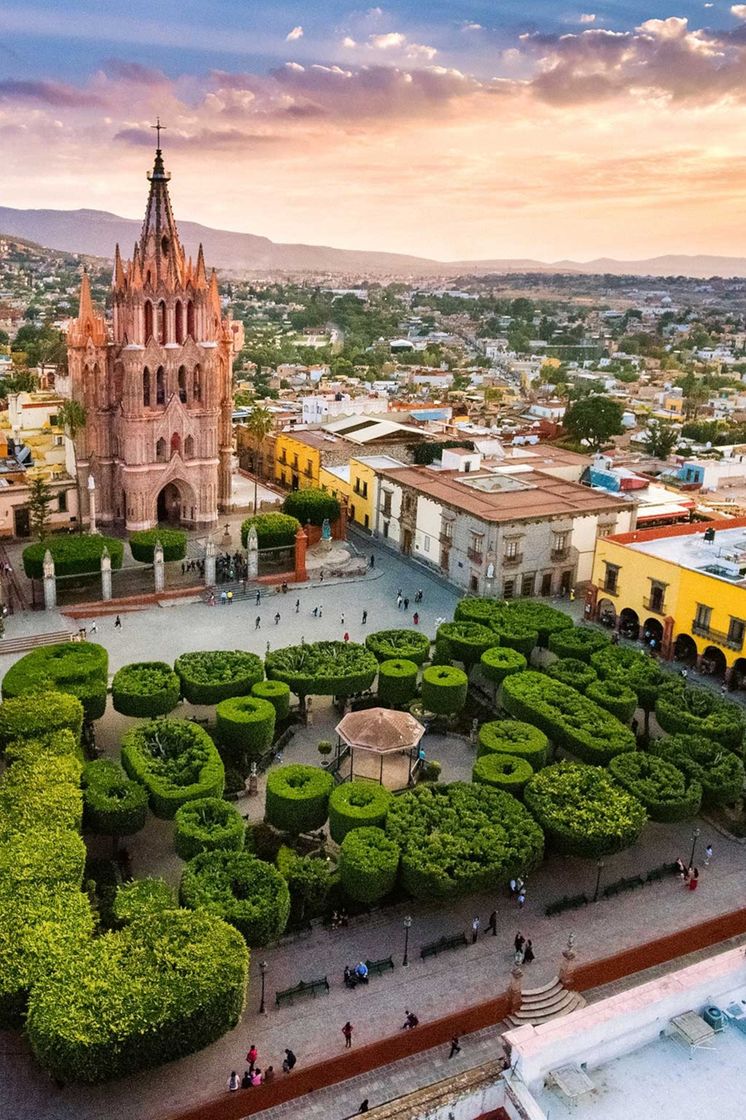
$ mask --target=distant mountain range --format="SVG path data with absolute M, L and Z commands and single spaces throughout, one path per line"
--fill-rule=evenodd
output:
M 669 255 L 640 260 L 622 261 L 610 258 L 600 258 L 585 262 L 566 260 L 547 262 L 529 259 L 499 259 L 444 262 L 396 253 L 337 249 L 325 246 L 276 243 L 267 238 L 244 233 L 213 229 L 194 222 L 179 222 L 179 230 L 187 252 L 195 256 L 199 243 L 203 243 L 207 262 L 223 269 L 241 272 L 337 273 L 347 275 L 367 275 L 424 276 L 532 272 L 663 276 L 680 275 L 703 278 L 714 276 L 746 277 L 746 258 L 701 255 L 697 256 Z M 115 244 L 119 242 L 123 255 L 129 257 L 141 227 L 140 221 L 97 210 L 28 210 L 0 207 L 0 233 L 25 238 L 51 249 L 106 258 L 112 258 Z

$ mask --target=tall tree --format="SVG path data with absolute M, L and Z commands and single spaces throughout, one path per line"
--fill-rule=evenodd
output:
M 594 451 L 599 450 L 612 437 L 623 432 L 622 422 L 623 412 L 622 406 L 616 401 L 602 395 L 592 395 L 576 401 L 567 409 L 563 421 L 563 427 L 575 439 L 580 442 L 586 441 Z
M 86 422 L 86 410 L 80 402 L 71 399 L 63 402 L 58 411 L 58 422 L 63 428 L 68 438 L 75 444 L 76 437 L 84 429 Z M 80 483 L 77 467 L 77 455 L 75 451 L 75 479 L 78 513 L 77 519 L 78 531 L 82 533 L 82 511 Z
M 32 532 L 40 541 L 45 539 L 48 535 L 49 529 L 49 508 L 54 496 L 51 490 L 42 476 L 32 479 L 30 486 L 29 503 L 30 523 Z
M 254 515 L 257 511 L 258 479 L 262 443 L 274 428 L 274 421 L 271 413 L 263 406 L 255 405 L 247 417 L 246 425 L 249 431 L 255 451 L 254 474 Z
M 678 441 L 678 434 L 676 430 L 671 424 L 652 418 L 649 422 L 645 436 L 644 445 L 647 452 L 653 457 L 666 460 Z

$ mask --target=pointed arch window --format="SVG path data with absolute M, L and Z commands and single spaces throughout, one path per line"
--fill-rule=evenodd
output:
M 178 372 L 178 386 L 179 400 L 183 403 L 187 403 L 187 372 L 185 366 L 180 366 Z
M 195 402 L 201 401 L 201 368 L 199 364 L 195 366 L 193 374 L 193 391 L 192 395 Z
M 153 335 L 153 327 L 154 323 L 153 310 L 153 306 L 151 300 L 146 300 L 144 307 L 145 335 L 145 342 L 147 343 Z
M 160 438 L 156 444 L 156 460 L 159 462 L 165 462 L 167 459 L 167 446 L 164 438 Z
M 187 304 L 187 327 L 186 325 L 187 336 L 196 339 L 195 330 L 195 312 L 193 300 L 189 300 Z
M 178 433 L 173 433 L 171 439 L 171 456 L 179 453 L 181 449 L 181 441 L 180 437 Z
M 194 438 L 189 434 L 184 441 L 184 459 L 190 459 L 194 458 Z
M 182 344 L 184 341 L 184 310 L 182 302 L 178 300 L 175 306 L 175 340 L 178 344 Z
M 150 407 L 151 401 L 151 377 L 149 369 L 146 366 L 143 373 L 143 403 L 144 407 Z
M 156 373 L 156 404 L 161 405 L 165 404 L 165 373 L 163 367 L 159 366 Z
M 167 341 L 167 314 L 165 301 L 161 300 L 158 305 L 158 341 L 160 345 L 165 345 Z

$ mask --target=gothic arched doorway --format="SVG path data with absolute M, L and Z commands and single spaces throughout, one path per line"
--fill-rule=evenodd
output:
M 158 524 L 177 525 L 190 525 L 194 519 L 194 499 L 191 489 L 185 484 L 178 482 L 169 482 L 161 490 L 157 498 L 156 516 Z

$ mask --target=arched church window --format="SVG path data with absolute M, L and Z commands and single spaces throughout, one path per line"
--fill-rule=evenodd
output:
M 184 340 L 184 311 L 182 301 L 177 301 L 175 308 L 175 340 L 178 344 L 182 344 Z
M 171 456 L 180 452 L 181 444 L 180 437 L 178 433 L 173 433 L 171 439 Z
M 164 438 L 160 438 L 156 444 L 156 460 L 159 462 L 165 462 L 167 458 L 166 446 L 166 442 Z
M 195 340 L 195 311 L 193 301 L 189 300 L 187 304 L 187 336 Z
M 194 401 L 201 401 L 201 368 L 199 364 L 195 366 L 193 374 L 193 391 L 192 395 Z
M 185 440 L 184 445 L 184 459 L 190 459 L 194 457 L 194 440 L 192 436 L 188 435 Z
M 145 302 L 144 308 L 145 330 L 145 342 L 147 343 L 153 335 L 153 326 L 154 322 L 153 313 L 153 307 L 152 302 L 149 300 Z
M 186 382 L 187 374 L 186 367 L 180 365 L 178 372 L 178 386 L 179 398 L 182 403 L 187 403 L 187 387 Z
M 158 305 L 158 341 L 160 345 L 165 345 L 167 341 L 167 331 L 166 308 L 165 301 L 161 300 Z
M 159 366 L 156 373 L 156 404 L 161 405 L 165 404 L 165 375 L 163 367 Z
M 143 373 L 143 403 L 144 407 L 150 407 L 151 401 L 151 379 L 149 370 L 146 366 Z

